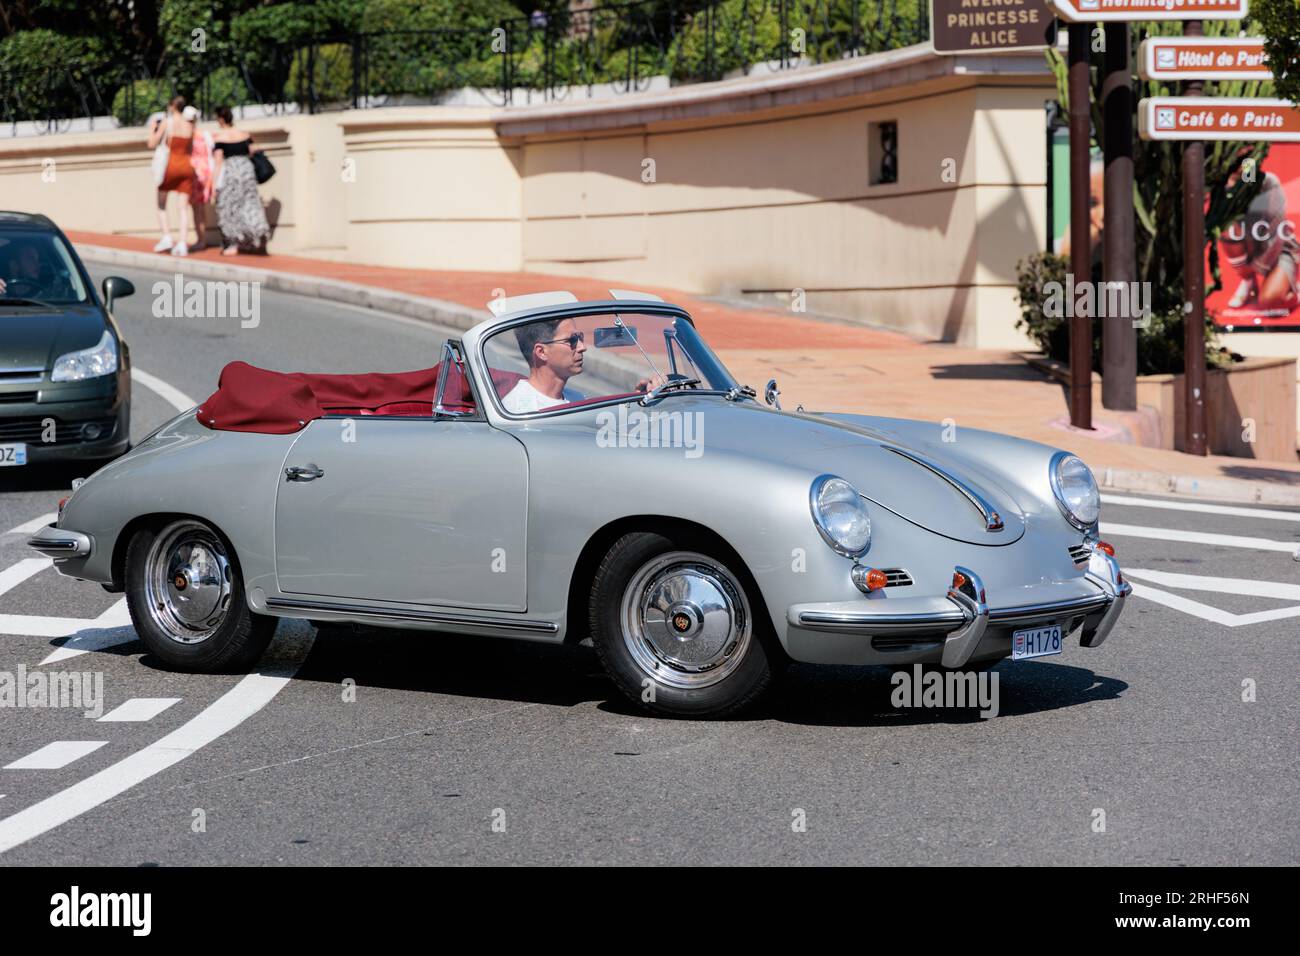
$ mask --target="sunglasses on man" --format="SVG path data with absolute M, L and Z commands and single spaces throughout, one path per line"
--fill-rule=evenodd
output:
M 576 350 L 578 344 L 585 343 L 585 334 L 581 332 L 571 334 L 569 337 L 550 340 L 543 340 L 543 344 L 550 344 L 567 343 L 570 349 Z

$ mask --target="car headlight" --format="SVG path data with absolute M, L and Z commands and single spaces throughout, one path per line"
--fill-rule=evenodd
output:
M 110 331 L 105 330 L 98 344 L 90 348 L 69 353 L 61 356 L 55 361 L 51 376 L 51 381 L 77 381 L 105 376 L 117 371 L 118 364 L 117 345 Z
M 856 489 L 844 479 L 830 475 L 821 475 L 813 481 L 810 491 L 810 505 L 814 523 L 822 537 L 832 549 L 847 557 L 858 557 L 869 548 L 871 537 L 871 521 L 867 505 Z
M 1063 452 L 1057 452 L 1049 464 L 1049 477 L 1052 490 L 1063 513 L 1069 522 L 1081 530 L 1086 530 L 1098 521 L 1100 509 L 1100 498 L 1097 484 L 1088 466 L 1076 456 Z

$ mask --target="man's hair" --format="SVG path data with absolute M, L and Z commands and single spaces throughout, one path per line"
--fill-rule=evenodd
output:
M 537 343 L 552 339 L 562 319 L 554 319 L 529 323 L 518 328 L 515 332 L 520 351 L 531 369 L 532 359 L 534 347 Z

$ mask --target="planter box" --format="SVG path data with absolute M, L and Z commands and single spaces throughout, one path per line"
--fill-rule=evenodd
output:
M 1207 371 L 1206 399 L 1208 444 L 1211 454 L 1289 462 L 1297 460 L 1296 359 L 1289 357 L 1249 358 L 1226 369 Z M 1105 416 L 1120 420 L 1129 441 L 1147 447 L 1183 451 L 1184 375 L 1165 374 L 1137 377 L 1137 412 L 1100 412 Z M 1069 387 L 1069 368 L 1063 363 L 1034 354 L 1020 353 L 1029 363 Z M 1095 402 L 1100 398 L 1101 376 L 1093 374 Z
M 1281 461 L 1294 461 L 1296 457 L 1296 360 L 1292 358 L 1250 358 L 1227 369 L 1207 371 L 1206 392 L 1207 434 L 1209 451 L 1213 454 Z M 1183 451 L 1184 377 L 1180 375 L 1140 376 L 1137 381 L 1137 402 L 1155 409 L 1161 422 L 1159 447 Z

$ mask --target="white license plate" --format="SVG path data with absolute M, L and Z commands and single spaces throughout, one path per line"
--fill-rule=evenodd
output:
M 1054 626 L 1026 629 L 1014 631 L 1012 637 L 1012 660 L 1019 660 L 1054 655 L 1062 652 L 1062 636 L 1060 626 Z
M 27 449 L 25 443 L 11 443 L 7 444 L 0 444 L 0 467 L 9 466 L 21 466 L 27 464 Z

